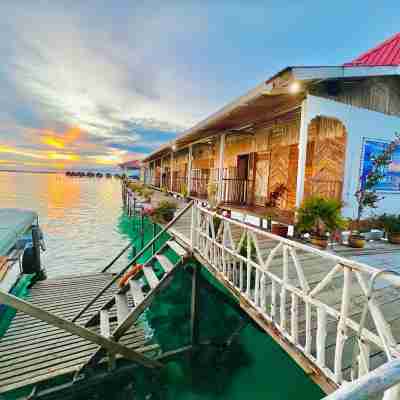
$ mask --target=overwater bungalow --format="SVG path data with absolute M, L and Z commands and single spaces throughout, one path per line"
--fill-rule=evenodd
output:
M 251 90 L 186 131 L 173 142 L 163 145 L 143 160 L 143 177 L 146 182 L 157 188 L 165 188 L 171 192 L 187 194 L 196 199 L 207 199 L 209 183 L 215 183 L 220 204 L 227 208 L 257 215 L 271 214 L 276 221 L 293 226 L 295 208 L 311 195 L 319 195 L 344 201 L 344 215 L 351 217 L 355 216 L 356 206 L 354 195 L 358 187 L 360 175 L 367 170 L 370 149 L 384 145 L 392 140 L 399 127 L 400 105 L 400 79 L 399 75 L 400 55 L 400 33 L 353 60 L 338 66 L 290 66 L 278 72 Z M 396 168 L 387 179 L 385 197 L 380 204 L 382 212 L 400 212 L 398 197 L 400 185 L 400 174 Z

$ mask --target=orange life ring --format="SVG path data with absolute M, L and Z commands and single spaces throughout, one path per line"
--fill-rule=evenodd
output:
M 118 286 L 121 288 L 125 286 L 129 279 L 137 275 L 143 269 L 143 265 L 139 264 L 137 264 L 134 266 L 124 274 L 121 278 L 118 283 Z

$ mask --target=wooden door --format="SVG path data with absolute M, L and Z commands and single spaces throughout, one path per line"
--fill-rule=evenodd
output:
M 243 155 L 239 155 L 237 158 L 237 162 L 238 178 L 243 180 L 247 180 L 248 179 L 249 165 L 249 155 L 247 154 Z

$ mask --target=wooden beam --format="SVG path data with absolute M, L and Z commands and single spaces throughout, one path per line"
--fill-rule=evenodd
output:
M 224 132 L 220 137 L 219 161 L 218 180 L 218 195 L 217 193 L 218 201 L 221 202 L 222 201 L 223 193 L 223 175 L 224 159 L 225 139 L 226 135 Z
M 16 297 L 10 294 L 0 291 L 0 303 L 7 305 L 17 310 L 25 313 L 40 320 L 44 321 L 65 331 L 83 338 L 91 342 L 103 347 L 112 353 L 120 354 L 129 360 L 137 362 L 147 367 L 152 368 L 160 367 L 163 365 L 157 361 L 150 359 L 135 351 L 127 347 L 115 342 L 79 325 L 73 323 L 65 319 L 50 313 L 42 309 Z
M 299 136 L 298 157 L 297 180 L 296 187 L 296 208 L 300 207 L 301 203 L 303 199 L 304 191 L 304 185 L 306 164 L 307 152 L 308 133 L 307 112 L 306 105 L 307 107 L 307 98 L 302 102 L 301 111 L 300 132 Z
M 200 290 L 199 267 L 195 265 L 193 268 L 192 282 L 191 305 L 191 342 L 192 346 L 197 346 L 199 343 L 199 317 L 200 295 Z
M 192 170 L 193 152 L 193 146 L 191 145 L 189 146 L 188 159 L 188 164 L 187 183 L 188 194 L 190 197 L 192 182 Z

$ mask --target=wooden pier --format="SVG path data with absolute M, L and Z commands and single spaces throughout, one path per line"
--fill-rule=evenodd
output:
M 358 253 L 341 245 L 329 251 L 323 251 L 302 243 L 276 236 L 246 222 L 223 217 L 195 202 L 191 208 L 168 231 L 181 245 L 192 251 L 192 255 L 236 298 L 240 307 L 270 335 L 305 371 L 326 393 L 331 393 L 344 384 L 355 380 L 391 360 L 400 357 L 398 345 L 400 338 L 400 278 L 397 272 L 387 271 L 388 267 L 371 266 L 357 261 Z M 397 252 L 398 248 L 385 244 L 375 245 L 360 252 L 359 256 L 364 256 Z M 155 192 L 152 202 L 156 206 L 166 195 L 160 192 Z M 176 199 L 180 210 L 186 203 Z
M 44 321 L 42 321 L 18 311 L 4 337 L 0 340 L 0 394 L 19 388 L 45 381 L 58 376 L 72 373 L 89 360 L 98 347 L 95 343 L 67 332 Z M 99 273 L 53 279 L 37 283 L 30 291 L 27 301 L 65 319 L 71 319 L 103 286 L 111 281 L 113 275 Z M 159 347 L 148 338 L 144 327 L 139 324 L 132 326 L 127 334 L 121 339 L 121 343 L 141 353 L 156 354 Z M 100 297 L 78 321 L 82 326 L 102 307 L 104 299 Z M 110 290 L 110 294 L 116 293 L 118 289 L 115 284 Z M 93 331 L 99 333 L 99 326 L 93 326 Z M 117 323 L 113 321 L 110 327 L 114 328 Z

